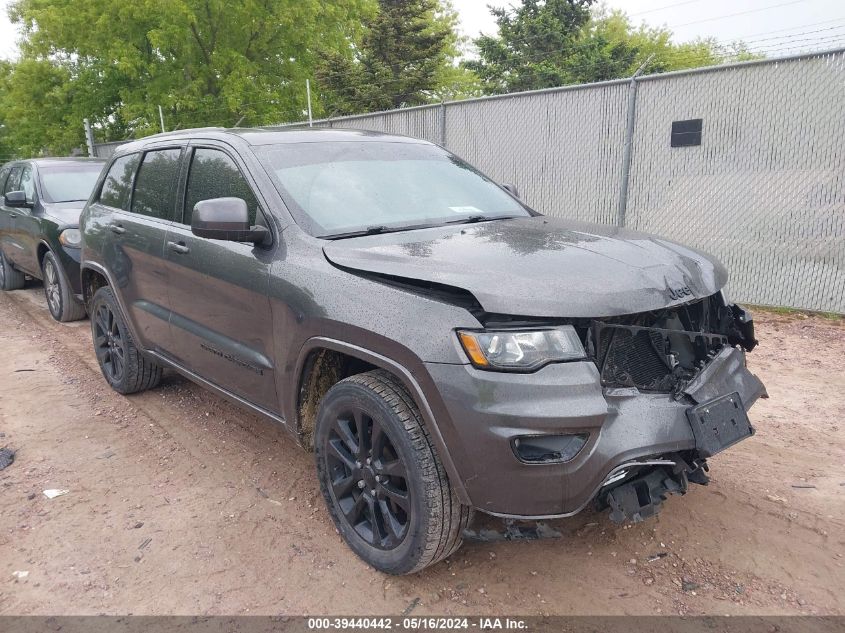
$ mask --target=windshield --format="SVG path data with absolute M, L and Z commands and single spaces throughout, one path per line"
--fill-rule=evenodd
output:
M 78 201 L 87 201 L 95 185 L 104 163 L 97 162 L 75 163 L 68 162 L 39 166 L 39 173 L 43 198 L 46 202 L 55 203 Z
M 257 153 L 267 169 L 276 179 L 278 188 L 300 225 L 314 236 L 331 237 L 348 233 L 421 227 L 464 221 L 531 215 L 526 208 L 497 185 L 464 162 L 436 146 L 418 143 L 375 142 L 370 141 L 281 144 L 258 148 Z

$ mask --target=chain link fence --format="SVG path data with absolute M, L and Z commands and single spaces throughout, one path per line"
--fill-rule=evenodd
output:
M 718 256 L 731 272 L 728 295 L 741 302 L 845 313 L 845 49 L 788 58 L 750 62 L 622 80 L 439 104 L 314 122 L 315 127 L 355 128 L 408 135 L 441 144 L 500 182 L 515 183 L 527 203 L 544 214 L 604 224 L 624 223 L 630 228 L 664 236 Z M 700 121 L 700 144 L 672 147 L 673 123 Z M 632 144 L 629 173 L 623 167 L 627 142 Z

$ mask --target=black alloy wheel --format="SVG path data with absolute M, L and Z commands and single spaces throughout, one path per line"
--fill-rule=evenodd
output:
M 102 373 L 112 388 L 119 393 L 126 395 L 153 388 L 159 383 L 163 374 L 163 368 L 137 347 L 110 286 L 103 286 L 96 291 L 90 303 L 92 333 L 95 352 Z
M 123 336 L 114 314 L 110 307 L 104 303 L 97 306 L 93 319 L 93 329 L 95 352 L 102 369 L 109 381 L 113 384 L 122 382 L 126 365 L 126 351 Z
M 411 494 L 409 490 L 407 469 L 381 424 L 359 406 L 342 411 L 335 419 L 329 433 L 326 455 L 331 479 L 332 494 L 345 520 L 354 531 L 371 546 L 387 550 L 394 549 L 404 540 L 409 528 L 411 508 Z
M 417 405 L 405 386 L 392 374 L 384 370 L 376 369 L 344 378 L 332 386 L 321 398 L 314 431 L 314 448 L 320 487 L 330 515 L 343 539 L 360 558 L 380 571 L 392 574 L 413 573 L 444 559 L 460 547 L 463 533 L 472 518 L 472 509 L 460 503 Z

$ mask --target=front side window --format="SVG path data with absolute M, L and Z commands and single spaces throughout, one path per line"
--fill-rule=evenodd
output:
M 35 184 L 33 170 L 30 165 L 26 165 L 23 169 L 19 189 L 25 192 L 27 201 L 33 202 L 35 198 Z
M 258 203 L 250 187 L 234 161 L 224 152 L 216 149 L 198 148 L 194 153 L 190 168 L 187 186 L 183 222 L 190 225 L 193 209 L 197 202 L 220 197 L 234 197 L 243 199 L 247 203 L 250 225 L 256 225 Z
M 179 160 L 181 153 L 181 149 L 150 150 L 145 154 L 136 178 L 134 193 L 132 199 L 131 212 L 165 220 L 172 220 L 174 204 L 174 191 L 176 186 L 179 169 Z
M 14 191 L 19 191 L 20 178 L 22 170 L 22 166 L 15 166 L 11 168 L 8 180 L 6 182 L 5 187 L 3 193 L 5 194 Z
M 130 154 L 116 159 L 112 164 L 105 179 L 100 193 L 99 202 L 104 205 L 125 211 L 129 211 L 129 205 L 132 181 L 140 158 L 140 154 Z
M 96 183 L 102 169 L 102 163 L 96 162 L 64 162 L 39 166 L 39 176 L 41 184 L 41 191 L 44 201 L 54 203 L 87 201 Z
M 465 221 L 480 216 L 487 219 L 532 215 L 527 208 L 471 166 L 440 148 L 427 144 L 368 141 L 364 142 L 321 142 L 270 145 L 259 148 L 256 152 L 268 172 L 276 178 L 276 185 L 298 222 L 313 235 L 326 238 L 379 226 L 396 230 Z

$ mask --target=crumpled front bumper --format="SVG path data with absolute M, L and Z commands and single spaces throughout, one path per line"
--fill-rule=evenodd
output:
M 691 403 L 678 400 L 672 394 L 639 392 L 636 388 L 603 389 L 594 362 L 551 364 L 532 374 L 514 374 L 480 371 L 469 365 L 426 364 L 427 368 L 439 390 L 452 426 L 451 437 L 459 441 L 465 458 L 456 464 L 473 506 L 482 511 L 499 516 L 534 519 L 567 516 L 577 513 L 598 495 L 609 476 L 627 463 L 654 459 L 674 453 L 696 450 L 696 441 L 686 413 Z M 745 366 L 743 351 L 728 347 L 687 386 L 686 396 L 697 404 L 736 391 L 747 409 L 766 392 L 761 382 Z M 517 459 L 512 442 L 520 436 L 586 433 L 589 440 L 575 457 L 566 463 L 526 463 Z

